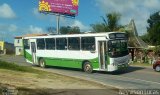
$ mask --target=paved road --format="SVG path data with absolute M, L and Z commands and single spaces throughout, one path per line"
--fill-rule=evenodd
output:
M 160 73 L 156 72 L 150 67 L 142 67 L 130 66 L 126 72 L 117 72 L 113 73 L 101 72 L 94 72 L 93 74 L 89 74 L 85 73 L 80 70 L 74 69 L 69 69 L 63 68 L 51 67 L 41 70 L 47 70 L 47 71 L 61 74 L 69 76 L 78 77 L 76 78 L 81 78 L 89 80 L 98 82 L 105 85 L 108 85 L 119 88 L 132 89 L 160 89 Z M 1 56 L 0 59 L 11 62 L 14 62 L 20 65 L 27 66 L 31 66 L 30 64 L 26 64 L 26 62 L 24 62 L 24 58 L 21 56 Z
M 8 55 L 0 55 L 0 59 L 4 61 L 10 62 L 11 63 L 15 63 L 22 66 L 33 66 L 30 64 L 26 63 L 24 57 L 22 56 Z

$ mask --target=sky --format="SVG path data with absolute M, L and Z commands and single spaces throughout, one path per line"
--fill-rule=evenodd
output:
M 143 34 L 147 33 L 146 27 L 148 26 L 147 21 L 150 15 L 156 12 L 160 11 L 160 0 L 79 0 L 79 4 L 78 15 L 74 18 L 72 18 L 60 17 L 60 26 L 79 26 L 82 32 L 92 31 L 91 30 L 91 24 L 94 24 L 103 22 L 100 16 L 104 16 L 109 13 L 113 12 L 117 12 L 121 14 L 121 18 L 118 24 L 125 25 L 129 24 L 130 20 L 134 19 L 137 29 L 139 35 L 143 35 Z M 12 43 L 14 42 L 14 38 L 15 36 L 19 36 L 27 34 L 38 33 L 46 33 L 47 29 L 45 28 L 52 26 L 52 27 L 56 27 L 56 16 L 48 14 L 38 13 L 38 8 L 39 0 L 0 0 L 0 40 L 3 40 Z

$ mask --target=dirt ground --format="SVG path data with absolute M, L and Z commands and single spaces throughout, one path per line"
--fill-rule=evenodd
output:
M 27 73 L 23 72 L 13 71 L 2 69 L 0 69 L 0 94 L 1 95 L 1 93 L 7 93 L 11 91 L 11 93 L 16 93 L 15 95 L 18 93 L 18 95 L 83 95 L 88 95 L 88 93 L 91 93 L 93 95 L 102 95 L 109 92 L 108 89 L 112 89 L 111 93 L 115 93 L 116 90 L 97 83 L 79 79 L 74 78 L 56 74 L 50 73 L 34 74 L 36 73 Z M 81 93 L 82 94 L 77 94 L 77 93 Z M 97 93 L 98 91 L 99 93 L 99 94 Z

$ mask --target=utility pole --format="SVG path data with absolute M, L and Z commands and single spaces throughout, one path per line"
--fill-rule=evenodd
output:
M 57 34 L 60 34 L 59 31 L 60 33 L 59 28 L 60 16 L 60 14 L 57 14 Z

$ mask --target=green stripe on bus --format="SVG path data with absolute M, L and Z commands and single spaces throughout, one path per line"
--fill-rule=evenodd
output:
M 25 59 L 26 59 L 32 62 L 32 55 L 28 53 L 28 52 L 24 50 L 24 55 Z
M 83 63 L 84 59 L 72 59 L 58 58 L 44 57 L 43 59 L 45 60 L 46 64 L 46 65 L 55 66 L 65 67 L 78 68 L 82 68 L 82 61 Z M 99 68 L 98 58 L 94 58 L 96 59 L 88 59 L 88 61 L 90 61 L 93 67 L 93 70 L 95 68 Z M 38 60 L 40 58 L 39 56 Z

